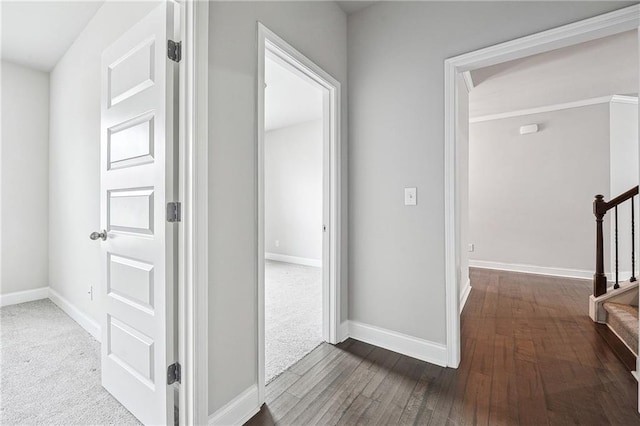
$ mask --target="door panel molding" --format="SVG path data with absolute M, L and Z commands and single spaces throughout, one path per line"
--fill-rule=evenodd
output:
M 101 324 L 101 374 L 103 387 L 144 424 L 173 424 L 175 387 L 166 383 L 167 366 L 176 362 L 175 322 L 177 317 L 175 306 L 177 225 L 166 222 L 165 205 L 176 198 L 175 178 L 177 150 L 174 97 L 178 65 L 166 58 L 166 40 L 174 34 L 174 2 L 163 2 L 125 32 L 102 52 L 101 141 L 100 177 L 101 228 L 107 231 L 106 240 L 95 240 L 100 245 L 102 285 L 100 289 L 105 301 Z

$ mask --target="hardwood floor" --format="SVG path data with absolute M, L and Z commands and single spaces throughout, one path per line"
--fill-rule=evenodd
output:
M 462 362 L 458 369 L 443 368 L 350 339 L 336 346 L 324 343 L 267 386 L 266 403 L 247 425 L 349 425 L 353 424 L 416 425 L 560 425 L 569 424 L 592 425 L 639 425 L 640 419 L 636 406 L 638 399 L 636 381 L 599 334 L 595 324 L 589 319 L 587 303 L 591 285 L 585 281 L 484 270 L 472 270 L 472 290 L 462 316 Z

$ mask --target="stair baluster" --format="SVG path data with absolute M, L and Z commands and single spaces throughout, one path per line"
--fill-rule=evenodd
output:
M 634 203 L 635 199 L 633 196 L 631 199 L 631 263 L 632 265 L 630 282 L 634 282 L 637 280 L 635 274 L 635 222 Z
M 639 186 L 634 187 L 609 201 L 605 201 L 603 195 L 596 195 L 593 205 L 593 212 L 596 218 L 596 266 L 593 280 L 594 290 L 594 296 L 598 297 L 607 293 L 607 278 L 604 272 L 604 234 L 603 229 L 604 217 L 609 210 L 614 209 L 615 219 L 614 233 L 615 243 L 615 289 L 620 288 L 619 279 L 619 260 L 618 211 L 617 206 L 631 199 L 631 232 L 632 242 L 631 247 L 632 263 L 631 267 L 632 269 L 630 281 L 633 282 L 637 280 L 635 273 L 635 214 L 634 197 L 639 194 Z
M 614 231 L 615 247 L 615 280 L 614 289 L 618 289 L 620 287 L 619 282 L 619 255 L 618 232 L 618 206 L 616 205 L 614 209 L 614 225 L 615 233 Z

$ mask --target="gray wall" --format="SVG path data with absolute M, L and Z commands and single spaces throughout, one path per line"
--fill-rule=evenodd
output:
M 608 200 L 610 183 L 609 150 L 609 103 L 470 124 L 469 173 L 469 212 L 470 232 L 469 241 L 475 245 L 475 252 L 469 253 L 470 259 L 504 263 L 593 271 L 595 255 L 595 229 L 592 205 L 595 194 L 603 194 Z M 519 135 L 519 126 L 536 123 L 542 128 L 537 134 Z
M 256 113 L 257 21 L 261 22 L 341 82 L 343 93 L 343 143 L 342 147 L 344 184 L 343 195 L 343 217 L 347 217 L 346 164 L 347 104 L 346 15 L 334 2 L 212 2 L 210 6 L 210 88 L 209 120 L 210 138 L 209 177 L 210 217 L 209 254 L 210 258 L 209 325 L 209 410 L 211 414 L 257 382 L 257 256 Z M 347 283 L 346 252 L 347 224 L 345 219 L 342 280 Z M 346 319 L 346 291 L 343 287 L 342 319 Z
M 48 286 L 48 193 L 49 85 L 49 74 L 2 61 L 1 66 L 2 81 L 1 118 L 2 125 L 0 174 L 0 206 L 2 210 L 0 217 L 0 250 L 1 254 L 0 275 L 0 295 Z
M 620 8 L 632 3 L 600 2 L 385 2 L 368 7 L 348 17 L 349 119 L 349 318 L 438 343 L 445 343 L 444 169 L 444 71 L 443 61 L 447 58 Z M 403 206 L 403 189 L 415 185 L 418 189 L 418 206 L 410 208 Z
M 323 189 L 323 120 L 316 120 L 266 132 L 265 137 L 265 252 L 321 261 L 322 257 Z M 279 240 L 279 247 L 274 243 Z
M 638 48 L 637 31 L 629 31 L 624 33 L 568 47 L 473 71 L 475 87 L 471 93 L 470 117 L 475 117 L 492 114 L 617 94 L 633 94 L 638 92 Z
M 639 165 L 638 160 L 638 105 L 616 102 L 611 102 L 610 110 L 610 195 L 614 197 L 630 189 L 638 184 Z M 631 265 L 631 229 L 630 225 L 631 215 L 629 201 L 619 207 L 619 269 L 621 273 L 620 278 L 624 280 L 630 277 Z M 612 235 L 614 230 L 613 212 L 609 212 L 604 219 L 609 222 Z M 635 202 L 636 230 L 640 211 L 637 196 Z M 605 263 L 605 268 L 611 271 L 615 271 L 615 264 L 609 265 Z M 611 239 L 611 249 L 613 254 L 615 249 L 614 241 Z M 614 279 L 614 275 L 608 274 L 609 279 Z M 616 261 L 614 256 L 611 261 Z
M 99 261 L 100 246 L 87 238 L 91 232 L 97 230 L 100 224 L 100 117 L 101 73 L 100 64 L 102 51 L 155 6 L 158 2 L 106 2 L 99 10 L 51 72 L 51 115 L 49 173 L 50 216 L 49 222 L 52 235 L 49 246 L 50 260 L 50 286 L 74 306 L 99 323 L 102 310 L 101 294 L 106 292 L 101 286 Z M 90 284 L 94 290 L 94 301 L 90 300 L 88 293 Z

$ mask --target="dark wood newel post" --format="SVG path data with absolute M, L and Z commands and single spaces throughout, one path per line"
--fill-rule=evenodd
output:
M 603 195 L 596 195 L 593 205 L 593 210 L 596 217 L 596 269 L 593 282 L 594 286 L 594 296 L 597 297 L 606 293 L 607 287 L 607 278 L 604 272 L 604 247 L 603 224 L 603 219 L 606 213 L 606 204 Z

